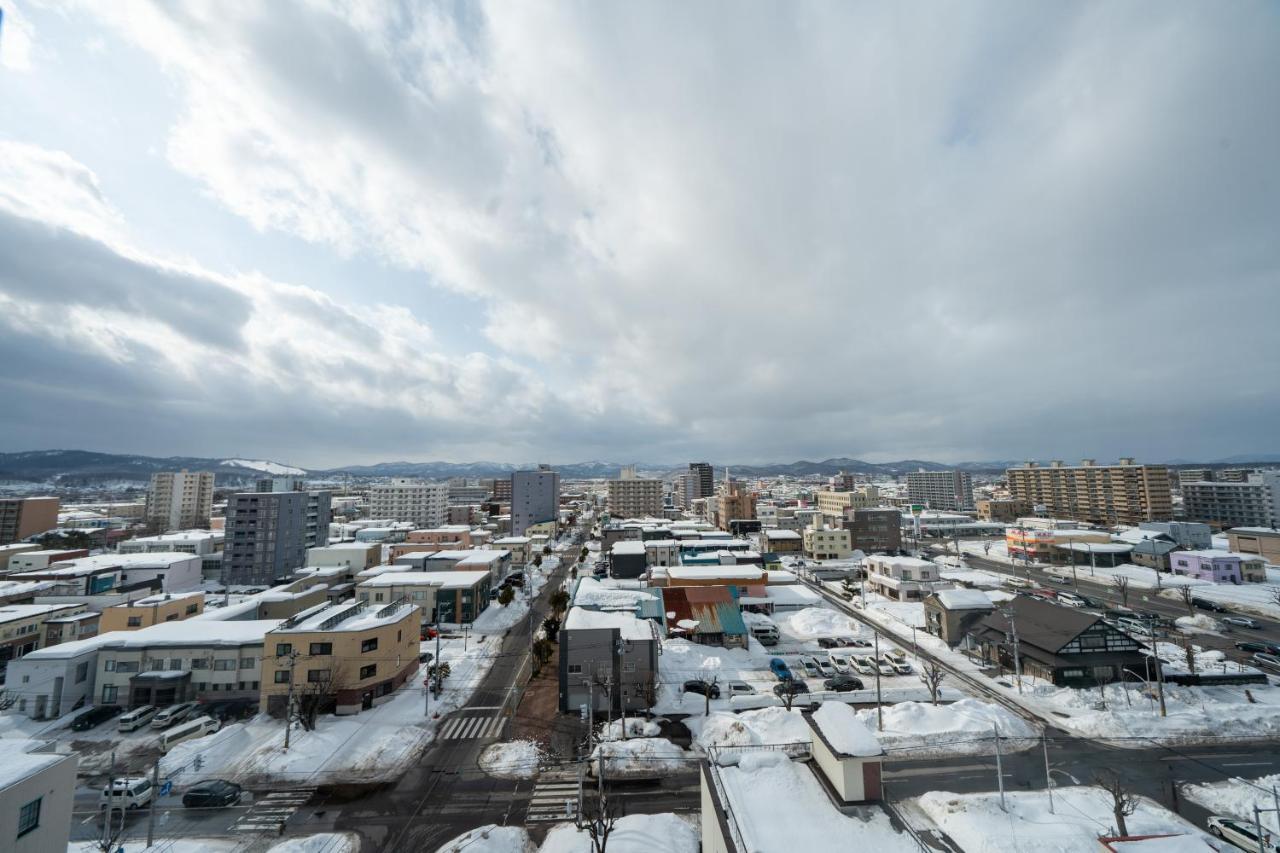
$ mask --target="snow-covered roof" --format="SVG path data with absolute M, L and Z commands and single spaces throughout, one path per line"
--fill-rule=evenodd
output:
M 507 536 L 493 540 L 491 544 L 496 545 L 526 545 L 530 543 L 530 538 L 525 536 Z
M 492 576 L 486 571 L 457 570 L 453 571 L 420 572 L 414 571 L 383 573 L 360 582 L 359 587 L 384 587 L 404 585 L 416 585 L 431 586 L 446 589 L 469 589 L 482 580 Z
M 713 566 L 678 566 L 668 567 L 667 571 L 670 578 L 681 580 L 701 580 L 722 578 L 740 580 L 759 580 L 764 574 L 764 570 L 758 566 L 750 565 L 717 565 Z
M 396 623 L 405 618 L 411 610 L 417 610 L 416 605 L 404 603 L 394 607 L 377 605 L 370 605 L 363 607 L 348 602 L 330 607 L 319 607 L 308 615 L 286 628 L 282 626 L 272 630 L 276 634 L 324 631 L 349 631 L 368 630 Z M 335 616 L 342 616 L 347 614 L 341 621 L 323 628 L 321 626 Z
M 646 551 L 646 547 L 644 542 L 640 540 L 621 540 L 614 543 L 611 547 L 611 553 L 617 555 L 644 555 Z
M 883 566 L 905 569 L 936 568 L 936 564 L 928 560 L 913 557 L 878 555 L 867 556 L 866 561 Z
M 143 568 L 166 569 L 177 563 L 202 559 L 190 553 L 174 552 L 153 552 L 125 554 L 116 553 L 96 555 L 51 563 L 48 568 L 35 570 L 16 575 L 14 577 L 42 575 L 54 575 L 62 577 L 75 577 L 118 568 L 124 570 Z M 27 552 L 26 557 L 35 552 Z
M 132 601 L 112 606 L 121 607 L 127 607 L 150 606 L 159 604 L 169 601 L 189 598 L 204 597 L 203 591 L 189 591 L 185 592 L 163 593 L 149 596 Z
M 653 593 L 644 590 L 619 588 L 612 581 L 607 582 L 591 577 L 581 577 L 577 583 L 572 604 L 577 606 L 607 610 L 633 610 L 637 603 L 657 598 Z
M 204 541 L 225 539 L 225 532 L 200 529 L 189 529 L 191 530 L 175 531 L 151 536 L 137 537 L 124 541 L 120 544 L 133 543 L 160 543 L 174 541 Z
M 425 562 L 452 560 L 461 565 L 469 564 L 490 565 L 509 556 L 511 552 L 504 550 L 463 549 L 441 551 L 425 555 Z
M 1075 552 L 1110 553 L 1127 553 L 1133 551 L 1133 545 L 1125 543 L 1091 542 L 1076 542 L 1072 541 L 1065 543 L 1056 543 L 1054 547 L 1061 550 L 1070 550 Z
M 1177 552 L 1175 556 L 1190 556 L 1205 559 L 1243 559 L 1244 555 L 1237 554 L 1226 550 L 1210 549 L 1204 549 L 1202 550 L 1190 550 Z
M 236 620 L 220 621 L 189 619 L 162 623 L 132 631 L 114 631 L 99 636 L 110 639 L 106 644 L 113 648 L 147 648 L 157 646 L 183 647 L 194 646 L 238 646 L 260 644 L 264 641 L 265 634 L 278 626 L 282 620 Z
M 1233 533 L 1243 533 L 1253 535 L 1280 536 L 1280 529 L 1261 527 L 1235 527 L 1223 532 L 1228 534 Z
M 0 623 L 5 623 L 57 613 L 78 606 L 73 604 L 8 604 L 0 607 Z
M 652 623 L 640 619 L 630 613 L 614 611 L 595 611 L 580 607 L 571 607 L 562 628 L 569 630 L 618 630 L 621 638 L 628 640 L 654 640 Z
M 806 606 L 820 604 L 821 596 L 816 592 L 806 587 L 799 585 L 786 585 L 778 584 L 766 586 L 764 590 L 766 599 L 777 605 L 788 606 Z
M 883 748 L 876 738 L 859 719 L 852 706 L 844 702 L 823 702 L 820 708 L 811 715 L 813 723 L 834 751 L 840 755 L 856 757 L 869 757 L 883 754 Z
M 40 741 L 14 738 L 10 739 L 0 739 L 0 790 L 10 787 L 56 763 L 68 756 L 55 753 L 33 751 L 45 745 Z
M 775 529 L 762 530 L 762 535 L 768 539 L 779 540 L 789 539 L 794 540 L 802 539 L 801 533 L 795 530 Z
M 989 596 L 981 590 L 965 588 L 939 589 L 935 594 L 939 602 L 948 610 L 987 609 L 992 609 L 994 606 Z

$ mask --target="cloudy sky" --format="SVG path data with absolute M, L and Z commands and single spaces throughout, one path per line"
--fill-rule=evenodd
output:
M 263 457 L 309 466 L 405 459 L 773 461 L 847 454 L 869 459 L 1204 458 L 1280 450 L 1280 14 L 1275 3 L 544 3 L 99 2 L 0 0 L 0 450 L 79 448 L 124 452 Z

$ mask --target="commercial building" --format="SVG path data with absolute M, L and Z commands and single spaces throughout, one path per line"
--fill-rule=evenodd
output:
M 607 484 L 607 509 L 612 518 L 642 518 L 661 517 L 663 512 L 663 481 L 656 479 L 637 478 L 608 480 Z
M 1227 531 L 1229 545 L 1232 552 L 1261 556 L 1267 563 L 1280 564 L 1280 528 L 1238 527 Z
M 378 565 L 381 560 L 382 546 L 376 543 L 350 542 L 309 548 L 306 554 L 307 566 L 316 568 L 337 567 L 349 568 L 353 573 Z
M 803 549 L 803 538 L 800 532 L 793 530 L 765 529 L 760 532 L 760 548 L 762 552 L 783 553 L 800 553 Z
M 33 543 L 9 543 L 11 544 L 0 545 L 0 576 L 5 574 L 14 569 L 9 568 L 11 559 L 23 553 L 41 550 L 41 546 Z
M 67 755 L 43 750 L 46 745 L 38 741 L 14 738 L 0 741 L 0 765 L 5 768 L 0 780 L 0 848 L 10 853 L 58 853 L 69 849 L 70 828 L 72 824 L 78 758 L 76 754 Z
M 973 488 L 971 475 L 964 471 L 921 471 L 907 473 L 907 486 L 908 498 L 912 504 L 921 504 L 932 509 L 965 512 L 974 510 Z
M 598 714 L 623 710 L 632 713 L 651 708 L 657 699 L 658 636 L 654 623 L 625 611 L 599 611 L 571 606 L 559 632 L 559 709 L 563 712 L 577 711 L 583 706 L 589 706 Z
M 802 546 L 804 555 L 812 559 L 823 560 L 847 559 L 852 555 L 851 532 L 845 528 L 807 527 L 802 534 Z
M 185 593 L 153 595 L 132 601 L 104 608 L 101 614 L 100 629 L 102 633 L 114 631 L 132 631 L 158 624 L 187 619 L 204 612 L 204 592 L 194 591 Z
M 23 498 L 0 498 L 0 545 L 12 543 L 52 530 L 58 526 L 59 497 L 25 497 Z
M 431 483 L 405 478 L 394 478 L 390 483 L 372 486 L 370 493 L 370 517 L 380 519 L 391 519 L 410 523 L 419 528 L 437 527 L 445 523 L 448 503 L 448 485 L 443 483 Z
M 154 587 L 166 592 L 181 592 L 198 588 L 202 581 L 202 558 L 189 553 L 158 552 L 127 554 L 111 553 L 87 556 L 55 563 L 44 569 L 10 575 L 13 580 L 55 581 L 55 595 L 95 595 L 120 586 L 129 586 L 155 581 Z
M 260 711 L 283 716 L 292 683 L 295 702 L 315 701 L 321 713 L 355 714 L 384 703 L 418 669 L 421 611 L 415 605 L 400 599 L 379 607 L 360 600 L 352 603 L 333 605 L 293 617 L 266 633 L 265 645 L 269 658 L 264 670 L 272 675 L 261 682 Z
M 1008 524 L 1021 517 L 1031 515 L 1034 509 L 1029 501 L 1016 499 L 996 499 L 981 499 L 976 502 L 977 515 L 980 520 L 991 522 Z
M 35 571 L 48 568 L 52 564 L 89 556 L 89 551 L 85 549 L 36 549 L 10 555 L 8 566 L 9 574 Z
M 488 571 L 455 570 L 451 571 L 413 571 L 405 572 L 389 571 L 361 581 L 356 587 L 356 599 L 378 606 L 402 599 L 419 607 L 423 623 L 470 624 L 491 605 L 490 592 L 494 580 Z
M 549 522 L 555 524 L 559 522 L 560 474 L 545 466 L 541 466 L 535 470 L 515 471 L 510 478 L 511 525 L 510 533 L 515 536 L 525 536 L 530 526 Z
M 1104 530 L 1094 530 L 1069 526 L 1056 528 L 1032 527 L 1026 524 L 1027 519 L 1020 519 L 1018 525 L 1006 529 L 1006 549 L 1012 559 L 1043 563 L 1064 562 L 1070 550 L 1057 547 L 1079 544 L 1102 547 L 1112 544 L 1112 537 Z
M 157 532 L 209 528 L 215 476 L 212 472 L 191 472 L 184 471 L 156 473 L 152 475 L 148 493 L 146 515 L 148 529 Z
M 275 493 L 238 493 L 230 497 L 227 506 L 223 571 L 226 583 L 241 585 L 271 585 L 276 579 L 286 577 L 304 565 L 308 546 L 308 493 L 294 491 Z
M 902 516 L 900 510 L 892 508 L 851 509 L 846 515 L 843 526 L 851 536 L 850 546 L 852 550 L 861 550 L 864 554 L 881 553 L 897 553 L 901 548 L 901 534 Z
M 199 530 L 184 530 L 125 540 L 119 543 L 116 549 L 118 553 L 125 554 L 153 553 L 162 552 L 173 553 L 177 552 L 204 556 L 222 553 L 225 537 L 225 531 Z
M 1046 514 L 1106 525 L 1135 524 L 1145 521 L 1167 520 L 1172 517 L 1172 501 L 1168 467 L 1161 465 L 1136 464 L 1132 458 L 1122 458 L 1117 465 L 1099 465 L 1087 458 L 1078 466 L 1067 466 L 1058 460 L 1045 467 L 1033 462 L 1006 470 L 1011 498 L 1028 502 L 1037 508 L 1043 506 Z
M 730 530 L 735 528 L 735 523 L 752 520 L 756 517 L 755 505 L 756 501 L 756 494 L 746 491 L 740 482 L 732 481 L 727 489 L 717 497 L 717 526 L 723 530 Z
M 1249 475 L 1245 482 L 1228 482 L 1208 481 L 1183 483 L 1182 488 L 1185 516 L 1188 520 L 1204 522 L 1218 528 L 1247 527 L 1260 527 L 1267 528 L 1280 526 L 1280 471 L 1265 471 Z

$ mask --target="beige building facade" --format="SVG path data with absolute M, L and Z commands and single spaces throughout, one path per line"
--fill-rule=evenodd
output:
M 1047 466 L 1031 463 L 1006 470 L 1011 498 L 1029 503 L 1034 507 L 1044 506 L 1048 515 L 1106 525 L 1130 524 L 1171 519 L 1173 510 L 1168 466 L 1137 464 L 1130 458 L 1122 458 L 1117 465 L 1099 465 L 1089 458 L 1076 467 L 1054 462 Z

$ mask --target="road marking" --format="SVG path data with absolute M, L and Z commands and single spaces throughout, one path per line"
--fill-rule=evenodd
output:
M 526 815 L 526 822 L 553 821 L 562 821 L 568 819 L 576 808 L 578 789 L 577 781 L 568 781 L 561 777 L 538 781 L 532 793 Z
M 308 802 L 315 793 L 315 786 L 270 793 L 255 801 L 232 827 L 232 831 L 253 832 L 275 829 L 289 820 L 296 811 Z
M 500 714 L 490 716 L 470 716 L 456 717 L 448 721 L 441 729 L 439 733 L 440 740 L 459 740 L 487 738 L 497 736 L 501 731 L 506 721 Z

